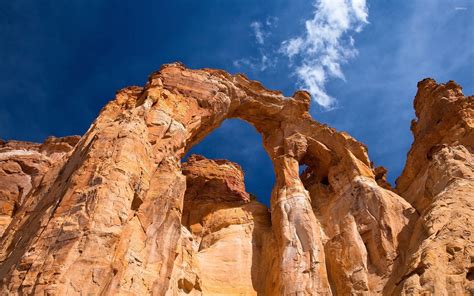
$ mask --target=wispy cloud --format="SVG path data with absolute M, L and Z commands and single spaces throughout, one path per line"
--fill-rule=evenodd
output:
M 247 58 L 243 58 L 236 60 L 233 61 L 233 66 L 237 68 L 250 68 L 251 70 L 258 71 L 265 71 L 267 68 L 274 67 L 276 62 L 276 59 L 268 56 L 262 51 L 260 53 L 260 58 L 251 57 Z
M 326 92 L 325 86 L 329 79 L 335 78 L 345 80 L 343 72 L 341 67 L 357 54 L 352 35 L 361 31 L 368 22 L 368 8 L 365 0 L 313 0 L 314 13 L 311 19 L 305 20 L 302 32 L 289 39 L 277 42 L 275 47 L 275 38 L 269 38 L 277 27 L 279 19 L 275 17 L 268 17 L 263 21 L 253 21 L 250 25 L 261 57 L 248 57 L 235 60 L 232 64 L 237 68 L 249 68 L 254 71 L 264 71 L 275 66 L 282 56 L 289 59 L 289 67 L 298 80 L 298 87 L 306 89 L 311 93 L 313 100 L 325 110 L 331 110 L 337 107 L 337 100 Z
M 282 42 L 280 51 L 292 61 L 297 59 L 299 63 L 295 63 L 295 72 L 300 82 L 300 86 L 308 90 L 316 103 L 327 110 L 336 107 L 336 99 L 326 93 L 325 86 L 329 78 L 345 79 L 341 66 L 357 54 L 351 34 L 361 31 L 364 25 L 368 23 L 368 9 L 365 0 L 316 0 L 314 4 L 315 9 L 312 19 L 306 20 L 304 33 L 300 35 Z
M 279 21 L 278 17 L 270 16 L 265 19 L 266 20 L 261 22 L 259 21 L 253 21 L 250 25 L 251 28 L 253 32 L 253 34 L 258 45 L 263 46 L 265 42 L 265 39 L 271 35 L 271 30 L 276 28 L 278 25 L 278 21 Z
M 268 18 L 267 16 L 265 23 L 269 28 L 273 28 L 277 26 L 279 21 L 279 18 L 274 16 L 269 16 Z
M 250 26 L 253 30 L 257 44 L 263 45 L 264 43 L 264 33 L 262 30 L 262 23 L 258 22 L 252 22 Z
M 269 52 L 265 45 L 265 39 L 272 34 L 271 30 L 277 28 L 279 19 L 273 16 L 269 16 L 263 22 L 255 21 L 250 24 L 250 26 L 252 29 L 258 49 L 259 57 L 247 57 L 238 59 L 233 61 L 233 66 L 237 68 L 247 68 L 253 71 L 264 71 L 270 68 L 275 66 L 278 58 L 273 52 Z
M 467 7 L 455 7 L 455 10 L 467 10 Z

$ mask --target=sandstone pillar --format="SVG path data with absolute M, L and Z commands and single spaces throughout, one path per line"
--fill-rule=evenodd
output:
M 331 295 L 326 272 L 323 248 L 319 224 L 312 210 L 309 195 L 298 176 L 299 165 L 296 159 L 286 156 L 282 156 L 273 160 L 276 174 L 276 184 L 272 193 L 271 206 L 273 229 L 279 247 L 280 263 L 280 274 L 279 289 L 281 295 Z

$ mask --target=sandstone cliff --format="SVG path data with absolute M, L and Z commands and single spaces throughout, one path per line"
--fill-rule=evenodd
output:
M 80 138 L 52 139 L 41 145 L 15 142 L 2 143 L 0 149 L 0 231 L 4 231 L 0 244 L 0 290 L 3 295 L 19 294 L 196 295 L 466 295 L 474 293 L 473 278 L 473 188 L 474 106 L 473 97 L 465 97 L 456 83 L 438 84 L 431 79 L 420 82 L 415 104 L 417 119 L 412 126 L 415 139 L 404 170 L 393 190 L 386 181 L 384 168 L 375 168 L 369 159 L 366 147 L 348 135 L 314 121 L 308 113 L 310 98 L 306 92 L 298 91 L 290 99 L 242 76 L 211 69 L 191 70 L 177 64 L 171 64 L 152 74 L 144 87 L 131 87 L 121 90 L 103 109 L 85 135 Z M 191 156 L 186 163 L 180 163 L 186 152 L 228 118 L 239 118 L 252 124 L 262 136 L 264 146 L 273 163 L 276 179 L 269 209 L 255 200 L 245 189 L 243 172 L 237 164 L 224 160 L 210 160 L 200 156 Z M 307 168 L 300 176 L 298 167 L 304 164 Z

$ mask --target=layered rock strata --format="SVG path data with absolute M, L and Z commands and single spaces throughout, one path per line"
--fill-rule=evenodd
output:
M 106 105 L 88 131 L 71 150 L 43 170 L 41 180 L 33 185 L 27 198 L 9 197 L 3 200 L 21 199 L 18 206 L 7 214 L 13 217 L 0 242 L 0 290 L 5 294 L 230 295 L 406 295 L 439 294 L 468 295 L 472 290 L 472 198 L 473 97 L 464 97 L 459 87 L 453 83 L 439 85 L 431 80 L 421 81 L 415 103 L 418 120 L 413 126 L 415 141 L 408 157 L 406 166 L 394 192 L 385 180 L 384 168 L 375 168 L 369 160 L 366 147 L 348 135 L 314 121 L 308 111 L 310 100 L 308 93 L 299 91 L 289 98 L 239 74 L 233 76 L 223 71 L 210 69 L 190 70 L 179 64 L 169 64 L 150 76 L 145 87 L 130 87 L 119 91 L 114 99 Z M 195 155 L 182 165 L 181 160 L 188 150 L 228 118 L 239 118 L 253 125 L 262 136 L 263 145 L 272 161 L 276 179 L 268 211 L 245 191 L 242 172 L 238 165 L 224 160 L 209 160 Z M 13 187 L 23 181 L 9 178 L 8 186 Z M 307 165 L 306 170 L 299 176 L 299 165 Z
M 12 217 L 16 212 L 20 208 L 26 203 L 30 192 L 40 184 L 44 175 L 56 161 L 61 161 L 62 157 L 72 150 L 80 137 L 78 136 L 68 137 L 58 138 L 50 137 L 42 144 L 15 141 L 3 142 L 0 141 L 0 238 L 8 226 Z

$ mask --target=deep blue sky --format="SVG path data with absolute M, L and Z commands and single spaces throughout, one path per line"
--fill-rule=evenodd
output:
M 278 51 L 282 41 L 303 34 L 304 21 L 311 18 L 314 10 L 311 1 L 293 0 L 269 0 L 141 1 L 56 0 L 46 1 L 0 0 L 0 138 L 36 141 L 42 141 L 49 135 L 61 136 L 84 133 L 105 103 L 112 99 L 116 90 L 129 85 L 143 85 L 148 75 L 165 63 L 179 61 L 192 68 L 211 67 L 224 69 L 232 73 L 245 72 L 250 78 L 262 81 L 267 87 L 281 90 L 290 96 L 298 86 L 293 66 Z M 313 103 L 311 113 L 315 119 L 347 132 L 368 146 L 372 161 L 388 168 L 391 182 L 400 174 L 412 139 L 409 127 L 414 114 L 412 104 L 417 82 L 426 77 L 434 77 L 439 83 L 452 79 L 463 85 L 465 94 L 474 94 L 474 0 L 374 0 L 368 2 L 368 23 L 361 32 L 352 34 L 358 54 L 342 66 L 346 80 L 330 79 L 326 85 L 327 93 L 338 100 L 338 108 L 326 112 Z M 247 189 L 261 200 L 268 201 L 274 178 L 271 165 L 262 147 L 260 137 L 250 125 L 237 120 L 229 120 L 192 150 L 208 157 L 229 159 L 238 162 L 245 169 Z M 264 22 L 272 19 L 272 25 L 265 27 L 265 45 L 257 44 L 251 22 Z M 262 71 L 262 67 L 235 63 L 240 60 L 258 61 L 264 53 L 273 63 Z

